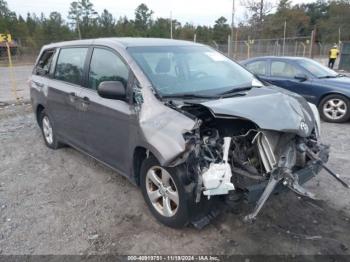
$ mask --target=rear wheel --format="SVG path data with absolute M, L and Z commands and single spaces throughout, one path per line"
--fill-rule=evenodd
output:
M 350 105 L 349 100 L 345 97 L 341 95 L 330 95 L 323 98 L 319 106 L 319 110 L 321 118 L 324 120 L 328 122 L 339 123 L 349 120 L 350 116 Z
M 146 202 L 152 213 L 158 221 L 170 227 L 179 228 L 185 226 L 190 222 L 189 207 L 192 199 L 188 199 L 190 194 L 186 191 L 184 182 L 182 178 L 183 176 L 183 169 L 178 167 L 168 168 L 160 166 L 155 157 L 151 156 L 144 160 L 141 169 L 141 177 L 140 184 L 142 192 Z
M 49 116 L 44 109 L 40 112 L 39 119 L 39 123 L 41 128 L 44 141 L 47 146 L 52 149 L 57 149 L 63 146 L 62 145 L 59 141 L 58 141 L 53 127 L 52 122 Z

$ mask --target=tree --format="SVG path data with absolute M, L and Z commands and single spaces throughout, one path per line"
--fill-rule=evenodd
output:
M 114 19 L 112 14 L 110 13 L 109 13 L 105 8 L 100 16 L 99 15 L 98 21 L 100 29 L 99 32 L 101 36 L 111 36 L 115 35 L 115 19 Z
M 0 0 L 0 32 L 3 33 L 10 33 L 14 28 L 17 22 L 17 18 L 16 13 L 15 13 L 10 10 L 9 9 L 6 1 L 2 0 Z
M 197 40 L 198 42 L 209 43 L 213 38 L 213 32 L 212 28 L 211 28 L 207 26 L 197 26 L 196 30 Z
M 248 16 L 248 22 L 252 29 L 252 37 L 259 38 L 261 38 L 264 24 L 264 20 L 267 15 L 272 11 L 274 6 L 272 2 L 265 0 L 246 0 L 243 5 L 247 8 Z
M 90 1 L 91 0 L 78 0 L 80 1 L 76 1 L 72 2 L 70 7 L 69 14 L 68 18 L 74 22 L 77 31 L 80 39 L 88 37 L 92 35 L 91 32 L 92 27 L 96 26 L 97 12 L 94 10 L 93 5 Z
M 81 17 L 82 13 L 81 11 L 81 7 L 78 2 L 74 1 L 73 3 L 72 1 L 70 8 L 68 18 L 73 21 L 74 24 L 78 33 L 79 39 L 83 38 L 82 37 L 80 29 Z
M 282 38 L 284 34 L 284 27 L 285 21 L 287 26 L 286 29 L 286 35 L 291 37 L 300 36 L 310 35 L 311 31 L 310 26 L 310 18 L 306 15 L 304 10 L 298 5 L 292 7 L 288 0 L 281 0 L 278 5 L 276 13 L 269 15 L 265 17 L 264 27 L 262 33 L 265 37 L 270 38 Z
M 222 44 L 227 42 L 227 38 L 230 32 L 230 28 L 225 17 L 222 16 L 216 20 L 215 23 L 213 30 L 213 34 L 214 40 L 218 43 Z
M 8 7 L 8 5 L 6 1 L 2 0 L 0 0 L 0 19 L 3 19 L 9 17 L 11 12 L 10 11 Z
M 337 43 L 339 39 L 338 40 L 339 34 L 339 29 L 341 32 L 341 40 L 350 40 L 350 26 L 349 28 L 350 22 L 350 1 L 346 0 L 340 0 L 334 1 L 329 2 L 328 11 L 327 16 L 323 19 L 319 19 L 317 23 L 318 29 L 319 39 L 323 41 Z
M 193 40 L 194 38 L 194 34 L 196 33 L 196 29 L 193 24 L 187 23 L 181 28 L 180 33 L 180 38 L 186 40 Z
M 170 23 L 169 19 L 161 18 L 157 18 L 154 22 L 150 30 L 150 36 L 154 37 L 169 38 L 170 38 Z
M 140 4 L 135 10 L 135 19 L 130 19 L 124 16 L 116 20 L 111 13 L 105 10 L 99 15 L 95 11 L 91 0 L 76 0 L 70 4 L 68 19 L 66 22 L 59 12 L 53 12 L 47 17 L 43 14 L 28 14 L 23 17 L 10 10 L 5 0 L 0 0 L 0 33 L 10 33 L 23 46 L 23 50 L 37 53 L 43 44 L 79 38 L 90 38 L 110 36 L 134 36 L 170 37 L 170 19 L 160 17 L 154 20 L 152 19 L 153 11 L 144 4 Z M 254 38 L 282 38 L 285 20 L 287 25 L 287 37 L 304 36 L 310 36 L 311 30 L 316 29 L 317 40 L 326 43 L 337 43 L 340 29 L 342 41 L 350 40 L 350 0 L 320 0 L 305 4 L 295 4 L 290 0 L 279 0 L 277 6 L 273 0 L 243 0 L 248 10 L 247 20 L 237 25 L 239 32 L 239 40 L 245 40 L 249 37 Z M 182 24 L 173 18 L 173 38 L 192 40 L 195 33 L 198 42 L 211 43 L 215 41 L 219 44 L 226 44 L 227 37 L 230 33 L 230 27 L 225 17 L 219 17 L 213 26 L 194 25 L 190 23 Z
M 47 39 L 46 40 L 46 41 L 55 42 L 72 39 L 72 35 L 71 32 L 65 22 L 62 18 L 61 14 L 57 12 L 51 12 L 47 20 L 45 17 L 42 27 L 43 33 Z
M 320 20 L 324 20 L 328 19 L 329 15 L 329 5 L 326 1 L 322 0 L 318 0 L 318 1 L 311 3 L 305 4 L 301 4 L 300 7 L 301 9 L 305 10 L 305 14 L 310 17 L 310 24 L 311 26 L 315 26 Z
M 146 5 L 142 3 L 136 8 L 135 13 L 135 28 L 139 31 L 141 35 L 145 35 L 150 28 L 152 24 L 152 17 L 153 11 L 149 9 Z

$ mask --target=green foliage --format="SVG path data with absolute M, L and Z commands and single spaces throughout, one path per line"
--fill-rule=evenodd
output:
M 227 36 L 228 36 L 230 32 L 230 28 L 225 17 L 222 16 L 216 20 L 215 23 L 213 30 L 213 36 L 216 42 L 222 44 L 227 42 Z
M 329 2 L 328 10 L 327 19 L 318 19 L 316 25 L 318 26 L 319 38 L 322 41 L 334 42 L 338 42 L 339 32 L 339 28 L 341 31 L 341 40 L 350 40 L 350 1 L 346 0 L 339 0 L 337 1 L 333 1 Z
M 90 1 L 91 0 L 78 0 L 80 1 L 75 1 L 71 3 L 68 17 L 72 22 L 75 26 L 77 32 L 80 39 L 83 38 L 87 38 L 94 37 L 94 35 L 96 31 L 97 21 L 97 12 L 94 10 L 93 5 Z
M 154 19 L 152 10 L 143 3 L 136 7 L 134 18 L 120 17 L 116 19 L 106 8 L 100 15 L 96 12 L 91 0 L 76 0 L 70 4 L 68 17 L 66 21 L 59 12 L 53 12 L 47 17 L 42 14 L 38 15 L 28 13 L 26 17 L 19 16 L 9 9 L 6 0 L 0 0 L 0 33 L 11 33 L 18 42 L 29 49 L 37 50 L 43 45 L 48 43 L 83 38 L 136 36 L 170 38 L 170 19 L 161 17 Z M 318 0 L 312 3 L 293 5 L 291 0 L 280 0 L 274 9 L 269 0 L 244 0 L 248 11 L 247 22 L 238 24 L 239 40 L 266 38 L 283 38 L 284 23 L 287 22 L 287 36 L 308 36 L 313 29 L 317 29 L 317 40 L 327 42 L 338 42 L 340 27 L 342 40 L 350 40 L 350 0 Z M 227 37 L 231 32 L 229 23 L 225 17 L 219 17 L 213 26 L 194 25 L 189 23 L 182 24 L 176 20 L 172 20 L 174 38 L 193 40 L 195 35 L 198 42 L 223 44 L 227 44 Z
M 135 13 L 135 22 L 134 20 L 135 27 L 138 32 L 138 35 L 143 36 L 148 36 L 149 32 L 150 27 L 151 29 L 152 23 L 152 17 L 153 11 L 149 9 L 146 5 L 142 3 L 136 8 Z

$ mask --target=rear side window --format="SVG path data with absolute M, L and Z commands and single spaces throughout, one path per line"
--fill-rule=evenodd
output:
M 35 68 L 35 73 L 36 75 L 47 76 L 49 73 L 53 57 L 54 57 L 55 50 L 47 50 L 45 51 L 44 51 L 39 60 Z
M 100 83 L 104 81 L 121 81 L 124 85 L 126 87 L 128 81 L 129 73 L 129 69 L 121 59 L 120 57 L 111 51 L 105 49 L 99 48 L 94 48 L 93 54 L 91 60 L 89 75 L 89 88 L 96 90 Z
M 88 48 L 66 48 L 62 49 L 61 48 L 58 58 L 55 71 L 54 78 L 60 80 L 74 84 L 80 85 L 82 80 L 83 74 L 84 64 Z
M 256 61 L 251 63 L 250 62 L 247 66 L 246 64 L 246 68 L 255 74 L 260 75 L 266 75 L 266 66 L 267 62 L 265 61 Z
M 273 61 L 271 64 L 271 76 L 281 77 L 294 78 L 297 74 L 301 74 L 303 72 L 296 67 L 295 66 L 285 62 L 281 61 Z

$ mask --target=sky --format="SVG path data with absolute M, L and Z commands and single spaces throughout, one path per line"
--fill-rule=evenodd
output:
M 197 25 L 213 25 L 220 16 L 226 17 L 230 24 L 231 20 L 232 0 L 90 0 L 94 5 L 96 12 L 101 13 L 105 8 L 117 18 L 126 15 L 129 19 L 134 19 L 134 9 L 141 3 L 145 3 L 148 7 L 154 11 L 153 18 L 162 17 L 170 17 L 170 12 L 172 13 L 172 17 L 182 23 L 188 22 Z M 42 12 L 46 15 L 53 11 L 57 11 L 61 13 L 64 19 L 66 19 L 69 9 L 70 3 L 74 0 L 7 0 L 9 8 L 13 11 L 24 16 L 29 12 L 39 14 Z M 235 6 L 236 12 L 235 19 L 235 23 L 244 21 L 246 11 L 242 4 L 242 0 L 235 0 Z M 299 3 L 311 2 L 314 0 L 292 0 L 292 4 Z M 269 0 L 273 2 L 278 0 Z

